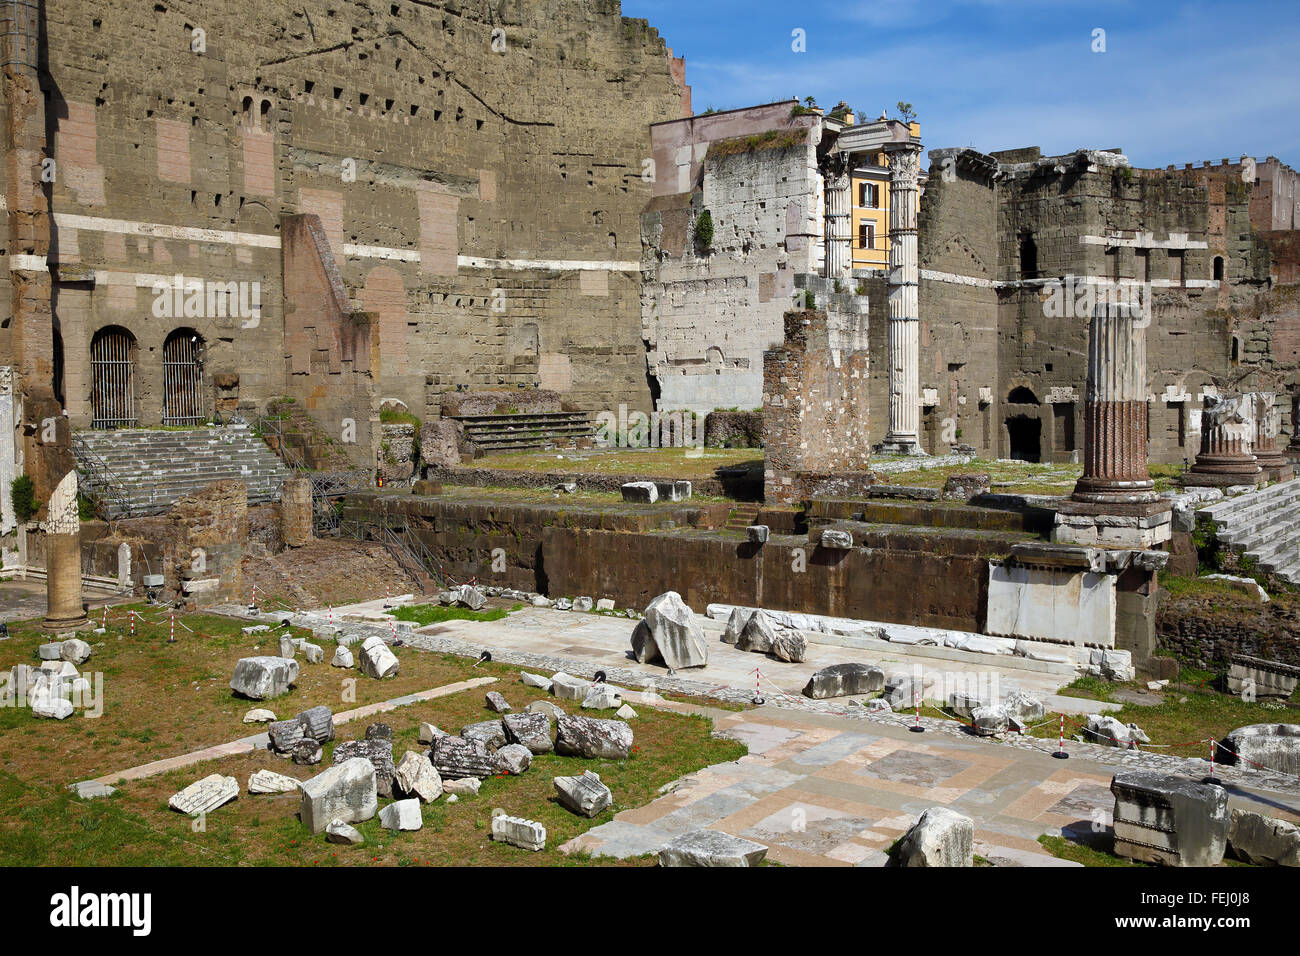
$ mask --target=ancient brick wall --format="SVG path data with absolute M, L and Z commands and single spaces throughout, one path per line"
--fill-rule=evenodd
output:
M 56 316 L 63 341 L 68 409 L 79 426 L 89 421 L 89 341 L 105 325 L 127 328 L 138 342 L 137 403 L 143 423 L 159 421 L 162 342 L 174 328 L 192 328 L 205 340 L 204 376 L 238 373 L 239 402 L 259 405 L 330 359 L 316 344 L 283 333 L 280 220 L 285 214 L 316 214 L 354 310 L 375 314 L 380 394 L 400 399 L 417 414 L 436 414 L 438 395 L 457 386 L 543 385 L 587 407 L 604 407 L 612 397 L 647 408 L 639 297 L 639 216 L 650 189 L 641 179 L 650 123 L 680 116 L 686 99 L 681 66 L 644 21 L 625 19 L 611 0 L 550 0 L 544 3 L 395 3 L 209 4 L 199 12 L 134 1 L 105 12 L 82 3 L 54 1 L 45 6 L 51 149 L 59 171 L 52 188 Z M 261 310 L 258 316 L 155 315 L 153 282 L 180 274 L 199 281 L 259 283 Z

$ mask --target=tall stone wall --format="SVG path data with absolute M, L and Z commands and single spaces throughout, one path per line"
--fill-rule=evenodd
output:
M 328 348 L 285 328 L 281 266 L 282 216 L 317 215 L 353 311 L 375 315 L 377 397 L 398 399 L 418 414 L 436 414 L 439 395 L 460 385 L 552 387 L 580 406 L 603 407 L 612 399 L 649 406 L 641 339 L 639 217 L 651 189 L 641 178 L 651 123 L 680 116 L 689 102 L 681 65 L 644 21 L 623 18 L 612 0 L 401 2 L 212 3 L 198 11 L 133 0 L 107 11 L 73 0 L 44 4 L 50 152 L 58 172 L 51 187 L 54 311 L 64 357 L 63 391 L 74 425 L 89 423 L 90 339 L 104 326 L 121 326 L 137 340 L 136 403 L 144 425 L 161 418 L 162 343 L 175 328 L 193 329 L 203 338 L 205 389 L 217 375 L 238 375 L 238 404 L 252 408 L 277 395 L 301 391 L 311 411 L 318 396 L 294 383 L 329 361 Z M 178 275 L 197 281 L 257 283 L 261 307 L 256 315 L 156 315 L 154 282 Z M 0 303 L 11 296 L 7 274 L 0 282 Z

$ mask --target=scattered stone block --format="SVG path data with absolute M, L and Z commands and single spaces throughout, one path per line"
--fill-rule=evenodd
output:
M 249 777 L 248 784 L 248 793 L 255 794 L 289 793 L 299 790 L 299 781 L 294 778 L 268 770 L 258 770 Z
M 545 714 L 533 712 L 506 715 L 503 720 L 506 736 L 510 743 L 524 746 L 533 754 L 553 752 L 554 746 L 551 735 L 551 718 Z
M 512 709 L 510 705 L 503 695 L 496 691 L 490 691 L 485 696 L 486 704 L 489 709 L 495 712 L 502 714 L 510 713 Z
M 565 611 L 572 610 L 573 606 L 572 600 L 566 597 L 561 597 L 556 600 L 553 605 L 556 610 Z
M 237 663 L 230 684 L 231 690 L 237 695 L 254 700 L 262 700 L 281 696 L 289 691 L 296 680 L 299 672 L 299 666 L 296 661 L 280 657 L 261 656 L 241 659 Z
M 72 716 L 74 709 L 71 702 L 56 694 L 51 690 L 46 690 L 33 694 L 30 698 L 32 715 L 37 718 L 63 720 Z
M 419 743 L 430 744 L 439 737 L 447 736 L 447 733 L 434 725 L 426 722 L 421 722 L 419 729 L 417 739 Z
M 885 674 L 881 668 L 859 663 L 844 663 L 822 668 L 813 674 L 803 689 L 803 694 L 812 699 L 824 699 L 873 693 L 882 689 L 885 684 Z
M 335 731 L 333 715 L 328 706 L 320 705 L 309 709 L 299 714 L 295 718 L 303 727 L 305 736 L 322 743 L 335 739 Z
M 1046 715 L 1045 705 L 1038 699 L 1020 690 L 1016 690 L 1008 694 L 1004 703 L 1009 716 L 1026 723 L 1033 723 L 1043 720 Z
M 589 612 L 593 610 L 594 602 L 592 598 L 588 596 L 578 596 L 573 599 L 572 609 L 581 612 Z
M 974 823 L 972 819 L 945 807 L 934 806 L 924 811 L 918 820 L 899 841 L 896 852 L 897 864 L 904 867 L 974 867 Z
M 546 700 L 539 700 L 531 703 L 525 708 L 525 712 L 530 713 L 538 713 L 543 714 L 549 717 L 553 720 L 565 715 L 565 711 L 553 702 Z
M 396 831 L 416 831 L 421 829 L 423 824 L 420 800 L 412 798 L 408 799 L 397 800 L 383 808 L 379 813 L 380 824 L 384 829 Z
M 526 672 L 521 672 L 521 681 L 525 686 L 541 689 L 548 694 L 551 690 L 552 682 L 551 678 Z
M 771 655 L 778 660 L 786 662 L 802 662 L 806 659 L 807 649 L 807 639 L 797 631 L 777 631 L 772 639 Z
M 584 679 L 574 677 L 563 672 L 559 672 L 551 676 L 551 692 L 560 699 L 583 701 L 592 683 Z
M 169 808 L 188 815 L 211 812 L 237 797 L 240 791 L 236 778 L 214 773 L 190 785 L 172 796 L 168 802 Z
M 1257 767 L 1291 775 L 1300 775 L 1300 724 L 1255 724 L 1234 729 L 1220 743 L 1218 759 L 1223 763 Z
M 396 676 L 400 665 L 397 657 L 379 636 L 371 636 L 362 645 L 358 656 L 359 668 L 366 676 L 378 679 Z
M 636 711 L 631 706 L 624 704 L 616 711 L 615 716 L 623 720 L 627 720 L 635 718 L 638 716 Z
M 77 638 L 70 638 L 59 643 L 59 659 L 79 666 L 84 663 L 91 657 L 93 650 L 90 644 Z
M 595 603 L 595 610 L 600 611 L 613 611 L 615 608 L 615 601 L 610 598 L 600 598 Z
M 616 720 L 591 718 L 575 715 L 564 715 L 557 720 L 556 752 L 561 755 L 578 756 L 589 759 L 626 759 L 633 743 L 633 731 L 625 722 Z
M 933 674 L 921 674 L 895 673 L 886 679 L 883 689 L 883 695 L 895 710 L 914 708 L 918 701 L 923 701 L 936 684 Z
M 836 529 L 826 529 L 821 534 L 820 543 L 823 548 L 838 550 L 851 550 L 853 546 L 853 535 L 848 531 Z
M 366 757 L 353 757 L 341 760 L 336 747 L 335 765 L 301 784 L 300 819 L 312 833 L 322 832 L 333 820 L 348 823 L 362 822 L 374 817 L 378 809 L 377 777 L 374 765 Z
M 1086 735 L 1088 742 L 1125 749 L 1136 749 L 1139 743 L 1150 743 L 1149 737 L 1135 724 L 1131 723 L 1126 725 L 1113 716 L 1092 714 L 1087 716 L 1087 731 Z
M 545 848 L 547 833 L 546 829 L 541 823 L 503 814 L 493 815 L 492 824 L 491 839 L 531 851 L 539 851 Z
M 295 659 L 297 648 L 297 641 L 291 636 L 286 634 L 280 636 L 278 641 L 279 653 L 279 657 L 287 659 Z
M 304 738 L 293 745 L 289 754 L 294 764 L 305 766 L 319 764 L 323 756 L 323 749 L 318 741 L 310 738 Z
M 444 792 L 450 795 L 447 802 L 454 802 L 458 797 L 475 796 L 480 792 L 481 780 L 475 777 L 461 777 L 444 781 Z
M 467 725 L 461 729 L 460 736 L 464 739 L 479 746 L 483 750 L 488 753 L 492 753 L 507 743 L 506 731 L 502 720 L 490 720 Z
M 247 712 L 243 719 L 243 723 L 265 723 L 277 721 L 276 715 L 268 709 L 256 708 Z
M 513 775 L 520 775 L 528 769 L 531 763 L 532 755 L 530 748 L 521 744 L 509 744 L 498 749 L 495 754 L 497 770 Z
M 772 648 L 773 642 L 776 636 L 776 629 L 769 615 L 760 609 L 752 614 L 738 636 L 735 646 L 738 650 L 759 653 L 768 653 Z
M 1231 813 L 1228 835 L 1228 844 L 1235 858 L 1257 865 L 1300 867 L 1300 826 L 1255 812 L 1233 809 Z
M 268 727 L 269 747 L 275 754 L 288 754 L 292 752 L 294 746 L 303 739 L 306 733 L 304 726 L 296 717 L 271 723 Z
M 658 862 L 661 867 L 751 867 L 758 866 L 767 854 L 768 848 L 762 844 L 711 829 L 697 829 L 677 837 L 658 851 Z
M 618 707 L 622 702 L 621 689 L 602 683 L 591 685 L 581 705 L 582 709 L 612 709 Z
M 971 716 L 971 725 L 975 733 L 980 736 L 992 736 L 1007 732 L 1011 727 L 1011 719 L 1006 707 L 1002 705 L 982 705 L 973 709 Z
M 684 480 L 674 480 L 670 481 L 653 481 L 657 495 L 658 500 L 677 502 L 689 500 L 692 494 L 692 487 L 691 482 Z
M 673 670 L 706 666 L 708 655 L 703 633 L 691 610 L 676 591 L 668 591 L 656 597 L 646 606 L 644 618 L 634 630 L 632 642 L 634 654 L 639 662 L 660 661 Z
M 479 611 L 486 605 L 486 597 L 480 590 L 471 585 L 465 584 L 455 589 L 453 593 L 456 602 L 470 610 Z
M 360 832 L 347 823 L 340 819 L 334 819 L 326 828 L 326 838 L 329 843 L 341 845 L 359 845 L 364 843 L 364 838 Z
M 38 645 L 37 650 L 39 659 L 43 661 L 57 661 L 61 660 L 62 648 L 62 642 L 48 642 Z
M 1229 821 L 1226 790 L 1218 786 L 1195 783 L 1189 779 L 1146 771 L 1122 771 L 1113 777 L 1110 788 L 1115 797 L 1114 821 L 1114 852 L 1118 855 L 1150 863 L 1188 867 L 1216 866 L 1222 861 L 1227 844 Z
M 611 805 L 612 795 L 609 789 L 601 780 L 598 774 L 588 771 L 579 776 L 562 776 L 553 778 L 553 785 L 557 792 L 558 802 L 567 809 L 578 815 L 592 818 Z
M 746 535 L 749 542 L 757 544 L 764 544 L 769 540 L 770 534 L 770 528 L 766 525 L 752 525 L 746 527 Z
M 531 598 L 529 602 L 533 607 L 538 607 L 543 608 L 550 607 L 553 603 L 551 599 L 545 596 L 539 594 Z
M 1291 696 L 1300 680 L 1300 667 L 1243 655 L 1235 655 L 1231 660 L 1228 678 L 1229 690 L 1248 699 L 1275 697 L 1285 699 Z
M 445 736 L 435 739 L 430 752 L 431 762 L 443 780 L 445 791 L 452 792 L 449 781 L 460 778 L 491 776 L 495 772 L 495 760 L 481 747 L 460 737 Z
M 396 770 L 393 761 L 391 740 L 377 739 L 347 741 L 339 744 L 334 749 L 332 759 L 336 765 L 358 758 L 366 759 L 370 763 L 376 774 L 376 793 L 386 798 L 392 798 L 392 788 Z
M 659 496 L 656 484 L 650 481 L 627 482 L 621 485 L 621 492 L 624 502 L 645 503 L 653 503 L 657 501 Z
M 382 722 L 375 722 L 367 725 L 363 736 L 367 740 L 384 740 L 391 741 L 393 738 L 393 731 L 390 725 Z
M 354 656 L 349 648 L 345 645 L 339 644 L 336 648 L 331 662 L 332 666 L 340 668 L 349 669 L 355 666 Z
M 741 607 L 734 607 L 729 617 L 721 640 L 725 643 L 736 646 L 742 633 L 752 617 L 757 613 L 756 609 Z M 634 632 L 634 651 L 636 638 Z
M 426 754 L 408 750 L 395 768 L 394 783 L 394 793 L 404 798 L 416 798 L 426 803 L 435 801 L 443 792 L 442 780 Z

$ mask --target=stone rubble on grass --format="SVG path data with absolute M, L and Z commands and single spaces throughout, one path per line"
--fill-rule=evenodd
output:
M 335 819 L 329 823 L 325 830 L 328 843 L 343 845 L 359 845 L 364 843 L 364 838 L 361 833 L 349 824 L 340 819 Z
M 638 716 L 637 712 L 629 705 L 625 703 L 615 712 L 615 716 L 623 720 L 627 720 L 635 718 Z
M 420 800 L 413 798 L 397 800 L 384 807 L 379 813 L 380 824 L 384 829 L 396 831 L 416 831 L 421 829 L 423 824 Z
M 189 815 L 204 814 L 212 811 L 237 797 L 240 789 L 236 778 L 214 773 L 186 787 L 169 798 L 168 804 L 171 809 Z
M 540 689 L 548 693 L 551 691 L 552 682 L 551 678 L 526 672 L 521 672 L 521 680 L 524 686 L 532 687 Z
M 378 810 L 377 776 L 372 761 L 360 756 L 339 761 L 336 748 L 334 766 L 300 784 L 300 819 L 312 833 L 319 833 L 334 820 L 349 823 L 362 822 L 373 818 Z
M 1038 699 L 1020 690 L 1013 690 L 1005 699 L 1004 704 L 1009 715 L 1013 718 L 1029 724 L 1035 723 L 1043 720 L 1046 715 L 1045 705 Z
M 973 867 L 974 823 L 972 819 L 946 807 L 934 806 L 925 810 L 916 822 L 898 842 L 895 859 L 900 867 Z
M 331 662 L 332 666 L 345 669 L 349 669 L 355 666 L 354 656 L 349 648 L 342 644 L 336 645 L 336 649 Z
M 245 635 L 256 635 L 270 630 L 270 626 L 265 624 L 260 624 L 241 628 L 241 632 Z
M 506 715 L 502 720 L 507 738 L 511 743 L 524 746 L 533 754 L 538 754 L 552 752 L 554 748 L 551 732 L 551 718 L 546 714 L 530 712 Z
M 547 836 L 546 828 L 540 823 L 522 818 L 510 816 L 503 813 L 493 814 L 492 822 L 491 839 L 531 851 L 539 851 L 545 848 Z
M 426 803 L 434 802 L 443 792 L 442 780 L 426 754 L 413 751 L 407 751 L 395 768 L 394 783 L 394 794 L 406 798 L 414 797 Z
M 612 709 L 622 705 L 622 689 L 604 683 L 592 684 L 580 705 L 584 709 Z
M 553 778 L 553 784 L 559 801 L 565 808 L 578 815 L 592 818 L 611 805 L 612 795 L 609 789 L 595 772 L 587 771 L 580 776 L 562 776 Z
M 382 722 L 375 722 L 368 725 L 364 732 L 364 739 L 369 740 L 381 740 L 392 741 L 393 737 L 393 731 L 390 725 Z
M 304 734 L 320 743 L 324 743 L 334 739 L 335 733 L 333 714 L 327 705 L 318 705 L 298 714 L 294 719 L 301 723 L 304 729 Z
M 486 605 L 486 598 L 480 590 L 469 584 L 465 584 L 453 589 L 454 600 L 459 604 L 473 611 L 481 610 Z
M 76 638 L 70 638 L 59 643 L 59 659 L 80 666 L 88 660 L 93 652 L 91 645 L 86 642 Z
M 502 719 L 472 723 L 462 728 L 460 732 L 460 737 L 475 744 L 488 753 L 493 753 L 507 742 L 506 733 Z
M 894 673 L 887 678 L 884 685 L 882 695 L 895 710 L 915 708 L 919 702 L 923 702 L 927 694 L 935 688 L 936 678 L 932 672 L 918 676 L 911 673 Z
M 1300 775 L 1300 724 L 1254 724 L 1237 728 L 1228 733 L 1220 743 L 1218 758 L 1225 764 L 1241 764 L 1247 767 L 1257 766 L 1283 774 Z
M 1092 743 L 1124 749 L 1136 749 L 1139 743 L 1150 743 L 1149 737 L 1135 724 L 1131 723 L 1126 725 L 1111 715 L 1089 714 L 1087 718 L 1085 739 Z
M 1114 851 L 1117 855 L 1150 863 L 1187 867 L 1217 866 L 1222 860 L 1228 843 L 1229 819 L 1226 790 L 1218 786 L 1198 783 L 1188 778 L 1142 770 L 1131 770 L 1115 773 L 1110 785 L 1115 801 L 1113 813 Z
M 481 786 L 481 779 L 474 777 L 462 777 L 444 781 L 444 792 L 450 795 L 448 802 L 454 802 L 457 797 L 477 796 Z
M 1005 705 L 981 705 L 972 710 L 970 719 L 974 732 L 980 736 L 992 736 L 1007 732 L 1011 727 L 1011 717 Z
M 236 695 L 255 700 L 262 700 L 281 696 L 289 691 L 299 675 L 299 666 L 297 662 L 283 657 L 261 656 L 238 660 L 230 684 L 231 689 Z
M 280 636 L 278 641 L 279 653 L 280 657 L 286 659 L 295 659 L 297 648 L 297 641 L 290 635 L 285 634 Z
M 243 723 L 264 723 L 277 721 L 276 715 L 271 710 L 260 708 L 256 708 L 247 712 L 243 719 Z
M 566 715 L 557 719 L 556 752 L 561 755 L 578 756 L 589 759 L 625 759 L 628 755 L 634 739 L 633 731 L 627 723 L 618 720 L 591 718 L 574 715 Z
M 275 753 L 283 755 L 289 754 L 295 745 L 305 737 L 305 729 L 302 723 L 295 718 L 274 722 L 268 725 L 269 748 Z
M 451 793 L 450 781 L 459 778 L 484 777 L 495 773 L 495 760 L 481 747 L 460 737 L 444 736 L 434 740 L 429 757 L 435 769 L 443 780 L 444 789 Z
M 399 660 L 381 637 L 375 635 L 366 639 L 361 646 L 358 656 L 358 666 L 362 673 L 371 678 L 380 679 L 397 676 L 399 669 Z
M 611 611 L 615 610 L 615 601 L 610 598 L 600 598 L 595 603 L 595 611 Z
M 264 794 L 296 792 L 299 788 L 299 781 L 295 778 L 264 769 L 254 772 L 248 779 L 248 793 L 253 794 Z
M 447 733 L 431 723 L 426 722 L 422 722 L 419 727 L 417 738 L 418 742 L 424 744 L 432 744 L 434 740 L 440 737 L 447 736 Z
M 559 672 L 551 676 L 551 693 L 559 699 L 580 701 L 584 699 L 592 683 L 584 679 L 574 677 L 563 672 Z
M 581 612 L 589 612 L 593 610 L 594 602 L 592 598 L 588 596 L 578 596 L 573 599 L 573 610 Z
M 366 759 L 370 763 L 376 774 L 376 790 L 379 796 L 391 799 L 393 782 L 396 771 L 393 761 L 391 740 L 379 739 L 367 739 L 342 742 L 334 748 L 332 762 L 337 765 L 358 758 Z
M 539 700 L 531 703 L 523 710 L 528 713 L 541 713 L 553 719 L 557 719 L 561 716 L 565 716 L 565 711 L 556 704 L 548 700 Z
M 33 694 L 30 698 L 30 708 L 33 716 L 39 718 L 63 720 L 72 716 L 74 709 L 72 703 L 48 689 Z
M 816 700 L 873 693 L 882 689 L 885 683 L 885 674 L 881 668 L 859 663 L 841 663 L 820 669 L 812 675 L 802 691 L 805 696 Z
M 622 484 L 620 488 L 623 501 L 638 503 L 655 503 L 658 499 L 658 490 L 655 483 L 651 481 L 635 481 Z
M 305 642 L 301 646 L 306 662 L 312 664 L 322 664 L 324 656 L 324 651 L 321 646 L 313 643 Z
M 1227 840 L 1232 853 L 1237 859 L 1257 865 L 1300 867 L 1300 828 L 1295 824 L 1255 812 L 1232 809 Z
M 658 862 L 661 867 L 755 867 L 764 859 L 768 851 L 766 846 L 752 841 L 718 831 L 705 828 L 690 831 L 675 838 L 658 850 Z
M 496 766 L 499 771 L 507 773 L 513 776 L 520 775 L 528 769 L 531 763 L 532 753 L 529 748 L 521 744 L 509 744 L 496 751 L 495 756 Z
M 289 755 L 293 763 L 304 766 L 319 764 L 323 757 L 323 749 L 318 741 L 310 738 L 304 738 L 296 743 L 292 748 Z
M 512 709 L 511 706 L 501 693 L 494 691 L 490 691 L 485 695 L 485 699 L 487 707 L 494 712 L 502 714 L 510 713 Z
M 707 666 L 708 657 L 707 647 L 702 631 L 693 613 L 676 591 L 668 591 L 654 598 L 646 607 L 644 617 L 634 629 L 631 642 L 635 658 L 640 663 L 659 661 L 672 670 Z

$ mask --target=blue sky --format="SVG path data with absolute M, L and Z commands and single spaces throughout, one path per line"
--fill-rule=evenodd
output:
M 903 100 L 913 103 L 926 146 L 972 146 L 985 152 L 1038 144 L 1048 154 L 1083 147 L 1122 147 L 1135 165 L 1149 167 L 1271 154 L 1300 169 L 1300 5 L 1293 0 L 1208 3 L 1029 0 L 800 0 L 623 0 L 623 15 L 647 18 L 686 63 L 696 113 L 811 95 L 826 109 L 843 99 L 871 119 Z M 805 30 L 806 52 L 793 52 L 792 30 Z M 1096 29 L 1104 30 L 1105 52 L 1092 52 Z

